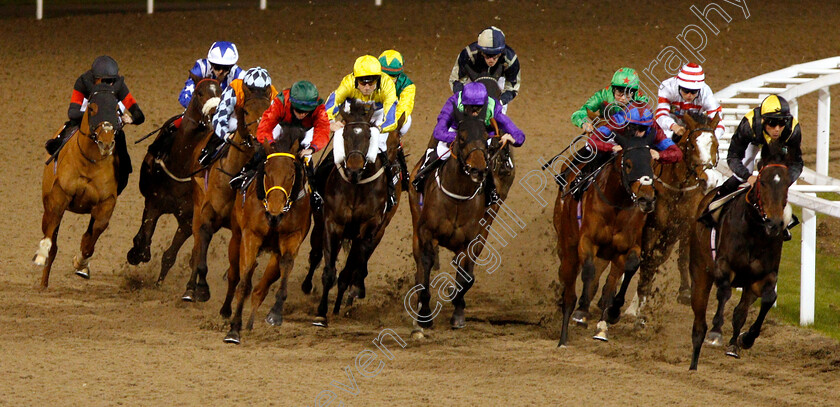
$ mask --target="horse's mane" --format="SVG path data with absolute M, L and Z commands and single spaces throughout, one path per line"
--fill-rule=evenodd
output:
M 774 140 L 762 146 L 761 153 L 761 161 L 762 167 L 764 164 L 777 163 L 786 163 L 788 160 L 788 149 L 782 141 Z
M 280 123 L 281 130 L 281 134 L 276 140 L 271 143 L 274 151 L 281 152 L 294 152 L 292 151 L 296 143 L 300 143 L 303 139 L 305 135 L 303 127 L 299 124 L 285 123 Z

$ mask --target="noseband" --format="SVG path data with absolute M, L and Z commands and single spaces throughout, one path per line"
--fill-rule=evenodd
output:
M 357 154 L 362 156 L 364 163 L 362 167 L 363 172 L 368 163 L 367 160 L 367 154 L 359 149 L 353 149 L 346 153 L 344 163 L 346 169 L 346 160 L 352 155 Z M 367 127 L 369 136 L 368 137 L 370 143 L 370 129 L 373 125 L 371 123 L 363 121 L 356 121 L 354 122 L 350 122 L 345 125 L 345 131 L 348 126 L 353 126 L 358 125 Z
M 282 186 L 276 185 L 266 189 L 265 180 L 265 175 L 263 181 L 263 185 L 265 193 L 265 196 L 263 200 L 263 204 L 266 211 L 268 211 L 268 198 L 269 194 L 273 191 L 278 190 L 282 192 L 286 195 L 287 202 L 282 211 L 283 214 L 287 213 L 290 210 L 292 203 L 289 192 L 284 188 Z M 296 160 L 296 156 L 292 154 L 288 153 L 272 153 L 267 156 L 266 161 L 267 163 L 269 159 L 277 157 L 282 157 L 291 158 L 292 160 Z M 294 177 L 293 179 L 292 185 L 294 185 Z

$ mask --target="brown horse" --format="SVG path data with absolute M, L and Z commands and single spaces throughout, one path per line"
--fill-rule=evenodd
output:
M 303 167 L 295 155 L 304 136 L 303 128 L 284 124 L 281 139 L 264 146 L 267 156 L 262 173 L 236 200 L 231 217 L 231 227 L 232 235 L 229 246 L 228 291 L 220 313 L 225 318 L 231 317 L 231 304 L 235 291 L 237 302 L 230 330 L 223 341 L 239 344 L 244 302 L 251 292 L 252 276 L 256 267 L 256 258 L 262 248 L 272 253 L 265 273 L 255 288 L 251 300 L 251 314 L 246 327 L 251 330 L 256 312 L 264 300 L 271 285 L 279 278 L 281 282 L 276 295 L 277 301 L 266 319 L 268 323 L 278 326 L 282 323 L 282 313 L 287 291 L 287 279 L 293 268 L 296 255 L 310 227 L 310 204 Z
M 408 191 L 413 225 L 413 253 L 417 268 L 415 279 L 418 297 L 413 317 L 415 326 L 413 337 L 423 338 L 423 328 L 430 328 L 439 309 L 432 313 L 430 306 L 430 273 L 438 258 L 438 247 L 442 246 L 452 251 L 457 259 L 462 259 L 455 279 L 457 286 L 449 285 L 457 291 L 451 299 L 455 308 L 450 319 L 451 327 L 457 329 L 465 327 L 465 303 L 464 296 L 474 283 L 475 256 L 479 256 L 483 248 L 471 247 L 471 243 L 480 236 L 486 238 L 490 224 L 480 225 L 485 215 L 485 196 L 481 193 L 489 168 L 487 140 L 488 136 L 483 119 L 486 107 L 474 117 L 455 110 L 455 119 L 459 124 L 456 139 L 452 142 L 451 156 L 439 169 L 432 173 L 421 194 L 412 189 Z M 413 171 L 414 177 L 422 162 L 422 157 Z
M 192 272 L 182 297 L 183 301 L 195 301 L 204 302 L 209 300 L 210 296 L 209 286 L 206 281 L 207 269 L 207 251 L 213 235 L 222 227 L 229 227 L 230 218 L 235 192 L 229 185 L 230 179 L 237 174 L 244 165 L 253 155 L 258 145 L 254 135 L 262 115 L 271 104 L 271 87 L 252 89 L 243 85 L 244 99 L 242 107 L 236 106 L 235 112 L 239 124 L 237 130 L 228 144 L 224 147 L 226 151 L 213 163 L 204 170 L 193 176 L 193 208 L 192 230 L 194 241 L 191 263 Z M 196 148 L 193 153 L 192 162 L 197 162 L 201 148 Z
M 758 179 L 746 194 L 727 203 L 723 208 L 715 235 L 717 258 L 713 256 L 710 245 L 713 231 L 699 222 L 695 222 L 691 242 L 692 307 L 694 314 L 692 333 L 693 354 L 690 370 L 696 370 L 704 338 L 711 343 L 720 342 L 724 307 L 731 295 L 731 287 L 743 287 L 740 303 L 735 307 L 732 323 L 733 334 L 726 351 L 727 355 L 739 358 L 740 349 L 750 349 L 759 335 L 767 313 L 775 302 L 777 297 L 775 290 L 782 249 L 788 188 L 791 183 L 787 165 L 787 151 L 782 142 L 775 141 L 762 147 Z M 717 286 L 718 309 L 714 317 L 712 330 L 706 338 L 706 312 L 712 283 Z M 741 334 L 750 306 L 761 296 L 761 306 L 755 321 L 746 333 Z M 699 218 L 715 194 L 709 193 L 694 214 Z
M 114 162 L 115 135 L 121 122 L 118 116 L 118 102 L 110 85 L 95 85 L 79 129 L 73 134 L 55 160 L 44 166 L 42 186 L 42 198 L 44 209 L 42 221 L 42 231 L 44 235 L 34 258 L 35 265 L 44 267 L 41 282 L 42 289 L 47 287 L 50 273 L 58 248 L 56 239 L 63 214 L 68 210 L 75 213 L 92 215 L 88 227 L 82 238 L 80 255 L 74 256 L 73 263 L 76 274 L 86 279 L 90 277 L 89 260 L 93 254 L 96 242 L 101 234 L 107 227 L 117 200 L 117 185 Z
M 575 291 L 576 279 L 582 268 L 583 289 L 581 293 L 580 308 L 576 313 L 576 320 L 585 323 L 588 313 L 591 292 L 590 288 L 595 276 L 595 256 L 613 263 L 599 303 L 602 312 L 594 338 L 607 341 L 607 323 L 614 323 L 618 321 L 624 298 L 615 296 L 616 283 L 626 273 L 625 279 L 630 279 L 640 264 L 642 229 L 648 212 L 653 211 L 655 199 L 649 146 L 653 140 L 652 136 L 638 138 L 619 135 L 614 138 L 623 149 L 597 176 L 593 185 L 584 192 L 580 202 L 562 190 L 558 191 L 554 213 L 554 225 L 558 237 L 557 252 L 561 262 L 559 276 L 564 288 L 561 305 L 563 316 L 559 346 L 565 346 L 568 338 L 568 327 L 577 297 Z
M 368 273 L 368 261 L 384 235 L 385 230 L 396 212 L 401 191 L 401 182 L 396 185 L 397 206 L 386 212 L 387 180 L 383 163 L 378 159 L 373 163 L 367 163 L 366 154 L 370 145 L 370 119 L 374 110 L 368 111 L 363 103 L 353 102 L 349 114 L 341 109 L 340 114 L 346 124 L 343 132 L 346 157 L 341 166 L 336 166 L 331 155 L 318 167 L 319 183 L 323 183 L 324 199 L 323 210 L 314 212 L 314 224 L 311 238 L 310 267 L 302 286 L 304 293 L 311 292 L 313 275 L 321 260 L 325 263 L 322 276 L 323 291 L 314 325 L 324 327 L 328 326 L 327 314 L 329 291 L 336 282 L 335 264 L 343 241 L 348 239 L 350 247 L 345 267 L 338 276 L 338 291 L 333 311 L 333 315 L 338 314 L 345 291 L 349 288 L 348 305 L 356 298 L 366 298 L 364 281 Z M 395 163 L 397 139 L 395 131 L 388 135 L 388 151 L 390 162 Z M 396 170 L 392 168 L 392 174 L 397 174 Z
M 716 180 L 709 180 L 706 170 L 715 168 L 718 159 L 717 142 L 714 132 L 720 119 L 719 115 L 713 119 L 702 113 L 690 112 L 683 117 L 687 132 L 676 141 L 683 154 L 683 160 L 670 164 L 654 163 L 655 182 L 657 202 L 655 210 L 647 219 L 642 236 L 642 257 L 637 292 L 639 303 L 636 313 L 638 326 L 645 326 L 644 307 L 651 293 L 651 287 L 657 270 L 670 256 L 676 243 L 681 241 L 678 262 L 681 279 L 678 300 L 687 304 L 690 298 L 690 280 L 688 262 L 690 224 L 695 221 L 695 210 L 707 191 L 715 186 Z M 623 297 L 630 279 L 624 279 L 619 295 Z
M 192 235 L 192 222 L 193 208 L 191 176 L 196 169 L 196 162 L 192 160 L 194 149 L 212 133 L 212 118 L 220 101 L 221 88 L 217 80 L 211 79 L 203 79 L 196 85 L 193 97 L 183 115 L 182 123 L 175 132 L 171 145 L 162 157 L 151 150 L 147 152 L 141 165 L 139 187 L 145 201 L 141 225 L 133 240 L 133 246 L 127 254 L 127 261 L 133 265 L 149 261 L 151 257 L 150 244 L 159 217 L 165 214 L 173 214 L 177 220 L 178 227 L 170 245 L 163 255 L 158 283 L 162 283 L 175 261 L 182 244 Z M 158 138 L 165 135 L 166 130 L 161 130 L 158 134 Z

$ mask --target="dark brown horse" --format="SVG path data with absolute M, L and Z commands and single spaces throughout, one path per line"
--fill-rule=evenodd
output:
M 82 238 L 80 255 L 74 256 L 73 263 L 77 275 L 87 279 L 90 275 L 89 260 L 93 254 L 95 245 L 100 235 L 107 227 L 117 200 L 117 185 L 114 162 L 115 135 L 121 123 L 118 116 L 118 102 L 110 85 L 95 85 L 79 129 L 73 134 L 57 157 L 44 167 L 42 183 L 42 198 L 44 209 L 42 221 L 43 236 L 33 262 L 38 266 L 43 266 L 41 288 L 47 288 L 50 271 L 58 249 L 56 240 L 62 217 L 67 210 L 75 213 L 91 215 L 90 222 Z
M 213 131 L 211 121 L 220 100 L 221 88 L 217 80 L 211 79 L 203 79 L 196 85 L 193 97 L 183 115 L 182 123 L 173 136 L 170 149 L 160 156 L 148 150 L 141 165 L 139 187 L 145 201 L 141 225 L 133 240 L 133 246 L 127 254 L 127 261 L 133 265 L 149 261 L 151 257 L 150 244 L 159 217 L 165 214 L 173 214 L 178 222 L 178 228 L 169 247 L 163 254 L 158 283 L 162 283 L 175 261 L 179 250 L 192 233 L 193 202 L 192 197 L 193 188 L 191 176 L 197 168 L 197 163 L 192 159 L 194 151 L 200 143 L 205 142 Z M 165 135 L 165 129 L 158 132 L 158 138 Z
M 326 327 L 328 323 L 327 314 L 329 292 L 336 282 L 336 270 L 335 265 L 342 241 L 349 240 L 350 248 L 345 266 L 338 277 L 338 292 L 332 314 L 338 314 L 345 291 L 349 289 L 348 303 L 366 296 L 364 281 L 368 273 L 368 261 L 384 235 L 385 230 L 396 212 L 397 206 L 386 212 L 387 181 L 383 164 L 379 159 L 372 163 L 367 162 L 366 153 L 370 145 L 370 119 L 374 110 L 367 110 L 363 103 L 353 102 L 349 113 L 339 111 L 345 123 L 343 134 L 346 157 L 341 166 L 336 166 L 330 154 L 321 164 L 318 170 L 324 202 L 322 211 L 314 211 L 314 224 L 311 238 L 310 267 L 302 286 L 304 293 L 311 292 L 313 275 L 321 260 L 325 262 L 322 277 L 323 291 L 314 325 Z M 388 152 L 390 162 L 395 163 L 397 138 L 395 131 L 388 135 Z M 401 183 L 397 183 L 395 192 L 398 204 L 401 191 Z M 396 169 L 392 169 L 393 174 L 398 173 Z
M 591 286 L 595 277 L 596 257 L 611 261 L 612 266 L 599 303 L 602 312 L 594 338 L 607 341 L 607 323 L 614 323 L 619 320 L 623 297 L 615 296 L 616 284 L 620 278 L 630 279 L 640 264 L 642 229 L 648 212 L 653 211 L 655 200 L 649 147 L 654 137 L 637 138 L 618 135 L 615 139 L 623 149 L 597 176 L 593 185 L 584 192 L 579 202 L 561 189 L 558 193 L 554 213 L 554 225 L 558 238 L 557 251 L 560 261 L 559 276 L 564 288 L 561 305 L 563 316 L 559 346 L 565 346 L 568 338 L 568 326 L 577 298 L 575 290 L 577 275 L 581 273 L 583 284 L 579 309 L 576 313 L 576 319 L 583 323 L 588 319 Z
M 207 270 L 207 251 L 213 235 L 222 227 L 229 227 L 230 217 L 235 193 L 229 184 L 231 177 L 236 175 L 244 165 L 253 155 L 258 145 L 254 135 L 262 115 L 271 104 L 271 87 L 251 89 L 243 85 L 244 99 L 242 106 L 235 106 L 235 113 L 239 124 L 237 130 L 219 158 L 207 168 L 193 176 L 193 209 L 192 229 L 194 240 L 191 263 L 192 272 L 183 295 L 182 300 L 204 302 L 210 299 L 209 285 L 206 280 Z M 197 162 L 201 148 L 196 148 L 193 153 L 192 161 Z
M 713 230 L 695 221 L 691 245 L 692 307 L 694 314 L 692 333 L 693 354 L 690 369 L 696 370 L 701 348 L 705 339 L 712 343 L 720 341 L 724 307 L 731 295 L 732 286 L 744 288 L 739 303 L 735 308 L 732 322 L 733 334 L 726 351 L 727 355 L 739 358 L 741 349 L 750 349 L 759 335 L 767 313 L 775 302 L 777 297 L 775 290 L 782 249 L 788 188 L 791 183 L 787 165 L 787 152 L 782 142 L 773 141 L 762 148 L 758 179 L 748 192 L 724 205 L 714 236 L 717 256 L 713 256 L 711 248 Z M 712 283 L 717 286 L 718 308 L 713 320 L 713 326 L 707 338 L 706 312 Z M 761 296 L 761 306 L 756 319 L 747 332 L 741 334 L 750 306 Z M 699 218 L 715 194 L 709 193 L 694 214 Z
M 282 279 L 276 295 L 277 301 L 265 321 L 277 326 L 282 324 L 284 302 L 286 298 L 288 277 L 292 270 L 300 246 L 310 228 L 310 204 L 303 167 L 295 155 L 304 136 L 303 129 L 298 126 L 284 124 L 281 139 L 264 146 L 267 156 L 263 167 L 262 176 L 258 176 L 236 201 L 231 216 L 231 227 L 232 235 L 229 246 L 228 291 L 220 313 L 225 318 L 231 317 L 231 304 L 235 291 L 237 300 L 235 312 L 231 321 L 231 329 L 223 341 L 239 344 L 244 302 L 251 292 L 253 274 L 256 267 L 257 256 L 261 250 L 270 251 L 271 257 L 263 277 L 254 289 L 251 299 L 251 314 L 246 327 L 251 330 L 256 312 L 266 296 L 269 288 L 278 279 Z
M 720 119 L 718 115 L 713 119 L 702 113 L 690 112 L 683 117 L 687 131 L 676 143 L 683 154 L 683 160 L 670 164 L 663 164 L 657 161 L 653 164 L 657 202 L 655 210 L 647 219 L 643 233 L 642 256 L 637 294 L 639 303 L 636 313 L 638 326 L 644 326 L 646 319 L 644 307 L 651 293 L 651 287 L 657 270 L 670 256 L 677 242 L 680 242 L 678 263 L 681 279 L 678 300 L 687 304 L 690 299 L 690 279 L 688 263 L 690 224 L 695 221 L 695 210 L 707 191 L 716 185 L 716 179 L 709 180 L 707 170 L 715 168 L 718 159 L 717 142 L 714 132 Z M 621 297 L 625 293 L 629 279 L 625 279 L 620 292 Z
M 483 119 L 486 107 L 474 117 L 455 110 L 455 120 L 459 123 L 457 135 L 451 146 L 451 157 L 437 170 L 431 174 L 421 193 L 409 189 L 409 195 L 413 226 L 413 253 L 417 268 L 415 279 L 418 295 L 413 337 L 423 338 L 423 328 L 430 328 L 439 309 L 433 313 L 430 306 L 431 293 L 430 274 L 438 256 L 438 247 L 442 246 L 452 251 L 457 259 L 461 259 L 459 271 L 455 278 L 456 286 L 449 285 L 457 291 L 451 299 L 455 308 L 450 319 L 450 326 L 457 329 L 465 326 L 464 312 L 466 304 L 464 296 L 474 283 L 475 256 L 479 256 L 484 245 L 468 254 L 469 245 L 479 236 L 487 238 L 489 225 L 482 226 L 480 222 L 485 216 L 485 198 L 481 190 L 489 170 L 488 148 L 487 143 L 488 134 Z M 422 158 L 413 171 L 414 176 L 422 163 Z

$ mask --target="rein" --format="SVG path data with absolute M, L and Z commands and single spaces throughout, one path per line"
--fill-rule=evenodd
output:
M 779 164 L 768 164 L 759 171 L 759 175 L 757 180 L 751 187 L 747 194 L 745 194 L 745 202 L 750 205 L 757 210 L 760 217 L 762 221 L 766 221 L 767 217 L 761 201 L 761 190 L 759 181 L 762 173 L 766 168 L 771 167 L 778 167 L 788 169 L 787 165 Z M 755 189 L 756 197 L 756 202 L 750 202 L 749 196 L 751 191 Z
M 276 185 L 266 189 L 265 181 L 265 177 L 263 177 L 263 187 L 265 194 L 263 201 L 263 205 L 266 211 L 268 210 L 268 201 L 267 201 L 269 194 L 273 191 L 278 190 L 282 192 L 286 195 L 287 200 L 286 204 L 282 210 L 282 213 L 287 213 L 291 208 L 292 202 L 293 202 L 290 198 L 289 192 L 284 188 L 282 186 Z M 296 156 L 292 154 L 288 153 L 272 153 L 267 156 L 266 163 L 269 159 L 279 157 L 291 158 L 292 160 L 296 160 Z

